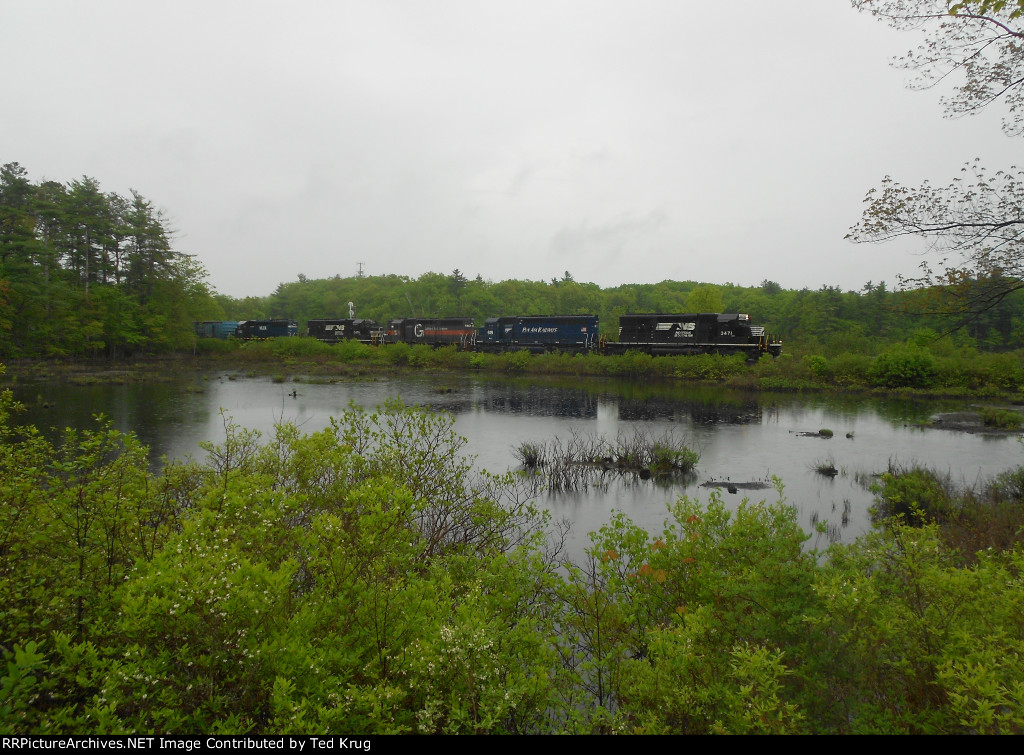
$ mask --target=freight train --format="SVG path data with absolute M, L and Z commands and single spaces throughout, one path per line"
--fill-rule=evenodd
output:
M 617 340 L 609 340 L 599 335 L 599 321 L 597 315 L 506 316 L 487 318 L 483 326 L 477 327 L 473 318 L 403 318 L 391 320 L 384 327 L 369 319 L 316 319 L 308 321 L 306 335 L 330 344 L 352 339 L 373 345 L 395 343 L 423 344 L 435 347 L 454 345 L 461 349 L 485 353 L 499 353 L 511 351 L 612 354 L 639 352 L 651 355 L 742 354 L 751 362 L 766 354 L 776 357 L 781 353 L 782 339 L 767 334 L 764 327 L 753 324 L 748 313 L 690 313 L 682 314 L 648 313 L 620 315 Z M 196 323 L 196 334 L 202 337 L 253 339 L 297 335 L 295 321 L 272 320 L 216 323 Z

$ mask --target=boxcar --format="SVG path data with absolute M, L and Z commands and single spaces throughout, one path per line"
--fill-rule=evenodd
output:
M 632 350 L 640 350 L 653 355 L 673 355 L 711 353 L 729 354 L 744 353 L 750 359 L 758 359 L 763 352 L 777 356 L 781 350 L 781 341 L 769 338 L 762 327 L 751 324 L 749 314 L 694 313 L 690 314 L 628 314 L 620 317 L 618 340 L 606 344 L 606 353 L 617 354 Z
M 477 333 L 474 349 L 478 351 L 494 352 L 526 350 L 535 353 L 558 351 L 573 353 L 584 353 L 592 350 L 598 345 L 599 323 L 597 315 L 556 315 L 552 316 L 511 316 L 488 318 Z
M 373 319 L 314 319 L 308 321 L 306 335 L 327 343 L 336 343 L 346 340 L 353 339 L 370 344 L 379 343 L 383 330 Z
M 236 332 L 236 337 L 243 339 L 260 339 L 293 336 L 297 335 L 297 322 L 293 320 L 276 319 L 274 320 L 249 320 L 239 321 Z
M 472 318 L 455 317 L 457 318 L 402 318 L 389 321 L 384 338 L 386 343 L 395 343 L 424 344 L 433 346 L 454 345 L 466 348 L 472 345 L 476 332 L 475 324 Z

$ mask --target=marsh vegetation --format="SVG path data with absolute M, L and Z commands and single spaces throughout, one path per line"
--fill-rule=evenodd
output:
M 551 491 L 575 490 L 602 484 L 609 475 L 631 475 L 643 479 L 666 480 L 692 474 L 697 466 L 700 456 L 688 441 L 668 432 L 655 436 L 641 429 L 636 429 L 630 434 L 620 434 L 613 440 L 600 436 L 571 430 L 567 440 L 556 438 L 522 442 L 512 452 L 524 473 Z

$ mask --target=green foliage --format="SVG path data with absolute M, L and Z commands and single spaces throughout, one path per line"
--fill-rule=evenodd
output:
M 368 361 L 374 357 L 376 351 L 374 347 L 356 340 L 350 339 L 337 344 L 332 345 L 332 350 L 331 357 L 335 360 L 344 363 L 349 363 L 363 361 Z
M 931 470 L 917 467 L 907 469 L 891 470 L 883 474 L 875 487 L 876 503 L 872 514 L 879 519 L 898 518 L 910 524 L 918 524 L 947 520 L 952 511 L 952 485 L 948 479 Z
M 651 459 L 648 467 L 652 475 L 657 477 L 677 473 L 688 473 L 694 470 L 700 458 L 698 452 L 686 446 L 679 446 L 664 442 L 655 442 L 651 448 L 650 455 Z
M 825 378 L 828 373 L 829 362 L 825 357 L 818 355 L 805 355 L 802 360 L 804 365 L 812 377 L 819 380 Z
M 610 374 L 635 377 L 645 374 L 648 370 L 652 362 L 652 357 L 638 350 L 631 350 L 620 356 L 615 358 L 616 362 L 609 365 Z
M 1024 0 L 966 0 L 949 5 L 949 14 L 954 15 L 966 12 L 975 13 L 980 15 L 995 14 L 1001 13 L 1005 10 L 1009 12 L 1009 18 L 1018 18 L 1024 15 Z
M 524 371 L 531 363 L 532 355 L 527 351 L 515 351 L 500 355 L 499 360 L 502 371 L 510 373 L 519 373 Z
M 1007 499 L 1013 502 L 1017 502 L 1024 501 L 1024 466 L 1003 472 L 996 476 L 993 485 L 993 489 L 994 496 L 998 499 Z
M 240 342 L 226 339 L 204 338 L 195 339 L 194 347 L 196 354 L 225 355 L 238 355 L 242 345 Z
M 686 297 L 686 312 L 719 312 L 723 311 L 724 302 L 722 293 L 719 287 L 711 285 L 701 285 L 694 288 Z
M 619 691 L 621 730 L 649 733 L 753 733 L 761 726 L 774 731 L 801 730 L 799 706 L 780 698 L 778 685 L 791 685 L 790 669 L 801 667 L 798 648 L 807 645 L 802 615 L 813 608 L 814 557 L 802 548 L 807 537 L 795 520 L 795 511 L 780 501 L 773 504 L 743 502 L 734 513 L 727 510 L 716 491 L 705 506 L 683 497 L 671 508 L 664 533 L 654 538 L 620 516 L 596 535 L 589 568 L 570 574 L 570 585 L 588 584 L 605 596 L 606 631 L 603 637 L 591 635 L 586 649 L 598 662 L 593 670 Z M 756 722 L 745 718 L 754 678 L 765 717 Z M 792 655 L 788 665 L 783 663 L 783 648 Z M 792 697 L 799 683 L 780 697 Z M 575 621 L 587 615 L 577 609 Z
M 957 567 L 953 553 L 942 547 L 936 525 L 912 529 L 897 522 L 848 546 L 833 546 L 827 567 L 820 572 L 815 589 L 825 604 L 825 611 L 811 619 L 813 625 L 826 629 L 839 672 L 831 674 L 833 692 L 842 702 L 848 722 L 840 731 L 859 734 L 1017 734 L 1024 732 L 1024 694 L 1017 660 L 1024 649 L 1021 619 L 1024 595 L 1017 577 L 1024 562 L 1024 552 L 981 552 L 974 567 Z
M 982 421 L 985 426 L 1001 429 L 1014 430 L 1020 428 L 1024 419 L 1020 412 L 1016 411 L 991 407 L 983 407 L 980 411 Z
M 907 387 L 912 388 L 926 388 L 932 385 L 936 378 L 937 372 L 934 358 L 930 354 L 919 347 L 904 345 L 890 348 L 877 357 L 872 367 L 870 377 L 875 384 L 891 388 Z
M 120 358 L 135 354 L 190 349 L 195 339 L 191 321 L 219 316 L 219 309 L 204 281 L 206 273 L 193 258 L 173 250 L 165 219 L 150 202 L 133 190 L 130 198 L 100 191 L 99 182 L 87 176 L 64 185 L 51 181 L 35 186 L 17 162 L 0 167 L 0 301 L 0 355 L 31 357 L 75 355 Z
M 841 386 L 856 387 L 868 385 L 872 366 L 872 357 L 865 354 L 840 353 L 833 356 L 828 360 L 824 376 L 835 385 Z
M 394 344 L 388 344 L 378 347 L 378 359 L 384 364 L 396 366 L 408 365 L 412 348 L 409 344 L 403 343 L 398 343 Z
M 669 506 L 662 532 L 649 532 L 618 513 L 596 533 L 582 563 L 565 563 L 556 547 L 557 527 L 522 494 L 513 477 L 477 471 L 449 417 L 391 403 L 370 412 L 352 406 L 314 434 L 282 422 L 268 438 L 224 420 L 224 438 L 201 444 L 206 456 L 150 473 L 144 448 L 100 419 L 94 431 L 66 433 L 55 443 L 10 422 L 18 408 L 6 391 L 0 397 L 0 633 L 0 730 L 15 735 L 170 733 L 278 734 L 323 731 L 465 734 L 623 733 L 678 734 L 1024 733 L 1024 680 L 1019 661 L 1024 649 L 1024 547 L 1016 540 L 953 539 L 962 530 L 994 523 L 1019 531 L 994 505 L 968 517 L 944 481 L 909 469 L 883 477 L 881 496 L 910 512 L 851 545 L 811 552 L 795 506 L 780 500 L 727 505 L 715 490 L 705 504 L 685 496 Z M 1020 471 L 1000 476 L 987 495 L 1020 508 Z M 674 465 L 687 462 L 674 444 L 654 443 L 654 456 Z M 944 494 L 950 499 L 944 518 L 919 516 Z
M 674 357 L 672 362 L 673 366 L 672 374 L 675 378 L 719 381 L 745 374 L 748 369 L 743 355 L 700 354 L 686 357 Z
M 985 316 L 973 318 L 966 332 L 962 321 L 924 306 L 947 288 L 945 284 L 920 290 L 890 291 L 884 283 L 867 282 L 861 291 L 842 291 L 829 285 L 817 290 L 786 291 L 768 279 L 756 288 L 669 280 L 653 284 L 628 284 L 606 289 L 565 276 L 550 282 L 472 279 L 457 269 L 450 274 L 426 273 L 415 279 L 399 274 L 282 282 L 271 296 L 234 299 L 213 293 L 205 284 L 206 273 L 196 260 L 173 249 L 165 218 L 141 195 L 104 194 L 95 178 L 32 184 L 20 164 L 8 163 L 0 171 L 0 355 L 23 357 L 103 356 L 119 358 L 133 354 L 230 348 L 197 343 L 191 328 L 192 320 L 264 318 L 279 312 L 298 321 L 344 315 L 347 301 L 356 301 L 361 316 L 383 322 L 398 316 L 471 316 L 479 323 L 498 314 L 533 312 L 598 314 L 603 335 L 614 340 L 619 314 L 641 311 L 685 312 L 696 311 L 747 312 L 770 333 L 784 335 L 788 350 L 829 353 L 827 372 L 813 361 L 808 374 L 814 381 L 861 386 L 866 380 L 831 364 L 844 352 L 870 356 L 914 333 L 911 340 L 934 355 L 953 359 L 966 343 L 984 352 L 1006 352 L 1024 347 L 1024 322 L 1019 314 L 1024 298 L 1010 267 L 983 277 L 956 278 L 954 288 L 965 302 L 999 301 Z M 663 372 L 674 361 L 659 359 L 644 367 L 630 357 L 624 362 L 585 365 L 586 374 L 653 375 L 721 381 L 739 373 L 720 364 L 678 365 Z M 274 350 L 234 353 L 238 358 L 281 357 L 290 363 L 367 360 L 406 366 L 408 354 L 325 352 L 299 338 L 279 354 Z M 1024 378 L 1019 359 L 987 374 L 988 380 L 1004 378 L 1003 390 L 1019 390 Z M 530 365 L 544 372 L 578 373 L 584 366 L 536 360 Z M 979 175 L 977 187 L 982 197 L 999 196 L 1000 180 Z M 938 335 L 959 329 L 964 334 L 962 344 Z M 908 309 L 930 312 L 910 319 Z

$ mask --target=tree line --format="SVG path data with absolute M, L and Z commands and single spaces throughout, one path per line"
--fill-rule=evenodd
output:
M 0 166 L 0 353 L 6 357 L 126 356 L 138 351 L 155 352 L 186 348 L 193 340 L 192 320 L 218 314 L 201 264 L 194 258 L 173 248 L 169 222 L 151 201 L 133 189 L 128 197 L 101 190 L 98 180 L 87 176 L 65 183 L 49 180 L 33 184 L 21 164 L 13 162 Z
M 396 275 L 299 280 L 280 284 L 271 296 L 236 300 L 217 297 L 229 319 L 288 317 L 298 321 L 301 333 L 308 319 L 348 317 L 348 302 L 354 302 L 356 316 L 375 320 L 382 324 L 397 317 L 473 317 L 478 325 L 493 316 L 537 314 L 597 314 L 603 334 L 615 340 L 619 315 L 641 312 L 741 312 L 751 314 L 752 321 L 803 349 L 873 353 L 924 332 L 936 338 L 949 334 L 956 342 L 992 352 L 1024 348 L 1024 293 L 1014 292 L 964 323 L 957 314 L 933 309 L 931 290 L 894 291 L 883 282 L 868 281 L 857 292 L 828 284 L 818 289 L 786 290 L 776 281 L 764 280 L 758 287 L 668 280 L 653 284 L 628 283 L 608 288 L 575 281 L 570 274 L 550 281 L 466 279 L 458 269 L 448 275 L 432 272 L 414 278 Z M 979 292 L 996 284 L 991 279 L 974 282 Z
M 397 274 L 283 281 L 270 296 L 233 298 L 214 291 L 199 260 L 174 248 L 167 218 L 135 189 L 126 197 L 102 191 L 97 180 L 85 177 L 64 184 L 52 181 L 33 184 L 18 162 L 0 167 L 0 357 L 121 357 L 191 350 L 195 344 L 194 321 L 282 318 L 298 320 L 302 332 L 308 319 L 348 317 L 351 301 L 357 316 L 385 323 L 394 317 L 473 317 L 480 326 L 487 317 L 518 314 L 598 314 L 604 336 L 615 339 L 619 315 L 634 312 L 743 312 L 800 350 L 874 354 L 926 332 L 934 339 L 949 334 L 956 343 L 985 351 L 1009 351 L 1024 347 L 1024 290 L 1000 270 L 959 278 L 954 294 L 976 304 L 955 310 L 944 305 L 952 294 L 951 286 L 925 285 L 892 289 L 884 282 L 868 281 L 857 291 L 830 285 L 793 291 L 768 278 L 756 286 L 667 280 L 652 284 L 625 283 L 607 288 L 576 280 L 569 271 L 548 281 L 471 279 L 457 269 L 448 274 L 429 272 L 415 278 Z

